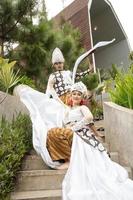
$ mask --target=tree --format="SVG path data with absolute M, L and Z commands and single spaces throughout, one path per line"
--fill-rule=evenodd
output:
M 8 51 L 8 57 L 12 60 L 16 60 L 19 69 L 21 69 L 21 73 L 35 80 L 37 88 L 44 91 L 49 75 L 52 70 L 51 58 L 52 52 L 55 47 L 59 47 L 62 51 L 64 55 L 65 59 L 65 68 L 72 69 L 75 62 L 77 58 L 85 50 L 81 47 L 80 38 L 80 34 L 78 29 L 74 29 L 70 23 L 65 23 L 65 22 L 61 24 L 60 28 L 55 29 L 52 21 L 48 21 L 45 8 L 44 0 L 41 1 L 41 6 L 39 3 L 38 13 L 37 11 L 36 0 L 3 0 L 3 3 L 0 3 L 2 9 L 5 9 L 5 11 L 1 11 L 0 14 L 2 16 L 1 33 L 1 43 L 3 51 L 4 51 L 3 45 L 4 46 L 5 42 L 9 47 L 12 42 L 18 42 L 19 46 L 15 49 Z M 4 17 L 7 12 L 6 8 L 6 2 L 8 2 L 9 11 L 10 15 L 9 16 L 13 13 L 9 24 L 7 18 L 4 23 Z M 34 18 L 38 19 L 38 23 L 35 24 L 33 20 Z M 4 32 L 2 32 L 2 26 L 4 26 Z M 8 34 L 9 37 L 7 37 L 7 32 Z M 14 8 L 14 13 L 12 12 Z
M 27 21 L 31 13 L 31 12 L 35 6 L 36 2 L 36 0 L 4 0 L 0 1 L 0 38 L 1 52 L 1 56 L 2 56 L 6 53 L 4 52 L 8 53 L 8 50 L 13 46 L 11 45 L 15 42 L 17 42 L 17 37 L 19 30 L 19 29 L 24 22 Z M 33 13 L 32 14 L 33 16 Z
M 66 61 L 65 62 L 65 68 L 67 68 L 72 69 L 77 58 L 85 50 L 81 47 L 80 40 L 80 35 L 78 30 L 73 28 L 71 24 L 70 23 L 66 23 L 56 30 L 53 25 L 53 21 L 48 21 L 44 16 L 39 18 L 39 23 L 35 25 L 31 24 L 27 25 L 24 29 L 19 32 L 19 45 L 20 43 L 19 49 L 16 53 L 14 60 L 18 59 L 19 63 L 19 65 L 23 70 L 24 73 L 28 76 L 32 78 L 36 81 L 37 87 L 44 91 L 49 75 L 52 71 L 51 55 L 55 47 L 59 47 L 62 51 L 64 55 Z

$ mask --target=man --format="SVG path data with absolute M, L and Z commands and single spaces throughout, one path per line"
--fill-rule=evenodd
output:
M 64 57 L 60 49 L 59 48 L 55 48 L 52 54 L 52 61 L 53 67 L 55 70 L 55 72 L 50 75 L 48 81 L 46 93 L 47 94 L 50 96 L 51 96 L 56 99 L 60 100 L 65 104 L 69 103 L 68 102 L 68 101 L 70 90 L 72 83 L 72 72 L 69 70 L 64 70 Z M 79 79 L 88 74 L 94 69 L 90 68 L 84 72 L 76 73 L 76 79 Z

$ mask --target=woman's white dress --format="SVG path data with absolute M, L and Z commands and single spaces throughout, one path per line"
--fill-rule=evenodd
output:
M 83 141 L 76 133 L 74 133 L 70 163 L 69 169 L 68 169 L 62 184 L 62 192 L 63 200 L 133 200 L 133 181 L 129 179 L 126 170 L 115 162 L 111 161 L 106 152 L 101 152 L 97 149 Z M 64 115 L 66 108 L 67 107 L 56 100 L 51 99 L 46 95 L 42 93 L 38 92 L 28 87 L 17 86 L 16 90 L 21 100 L 26 106 L 28 108 L 33 125 L 33 145 L 37 153 L 41 155 L 45 163 L 51 167 L 56 168 L 60 163 L 53 162 L 46 148 L 47 130 L 54 127 L 62 127 L 62 117 L 66 115 Z M 78 109 L 74 111 L 70 111 L 69 116 L 69 120 L 73 120 L 82 118 Z
M 116 163 L 110 160 L 110 159 L 105 151 L 101 152 L 97 149 L 83 141 L 76 133 L 74 133 L 71 156 L 70 165 L 68 170 L 63 181 L 62 188 L 63 186 L 63 200 L 133 200 L 133 181 L 128 178 L 127 171 L 123 167 Z M 82 116 L 79 109 L 75 109 L 70 111 L 69 117 L 69 121 L 72 121 L 78 117 L 78 120 L 82 119 Z

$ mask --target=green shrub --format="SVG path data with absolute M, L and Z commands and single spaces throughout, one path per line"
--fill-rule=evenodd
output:
M 128 72 L 129 73 L 120 73 L 116 75 L 114 82 L 115 88 L 110 90 L 109 92 L 111 96 L 111 100 L 115 103 L 124 107 L 126 107 L 132 109 L 133 109 L 133 74 L 130 69 Z
M 13 92 L 14 87 L 19 84 L 24 84 L 29 86 L 35 89 L 36 89 L 35 82 L 30 78 L 25 75 L 18 75 L 19 71 L 18 69 L 15 73 L 14 68 L 16 61 L 13 61 L 9 63 L 9 59 L 5 59 L 1 57 L 0 58 L 0 90 L 4 92 L 6 92 L 5 96 L 0 103 L 2 103 L 6 97 L 8 92 L 9 93 L 12 94 Z
M 25 75 L 24 74 L 19 82 L 20 84 L 24 84 L 29 86 L 33 88 L 34 89 L 36 89 L 35 83 L 32 79 Z
M 120 71 L 120 66 L 119 68 L 116 64 L 112 64 L 112 65 L 111 69 L 108 69 L 109 75 L 110 73 L 110 77 L 114 80 L 117 75 L 118 74 L 119 74 L 121 70 Z
M 103 117 L 103 108 L 101 104 L 100 106 L 100 102 L 99 104 L 93 97 L 90 103 L 91 104 L 90 107 L 89 107 L 93 115 L 95 121 L 95 119 L 102 119 Z
M 93 74 L 90 74 L 82 78 L 82 82 L 86 85 L 88 90 L 92 90 L 96 88 L 98 86 L 99 82 L 98 75 L 95 73 L 91 73 Z
M 0 89 L 5 92 L 9 92 L 9 89 L 16 85 L 21 79 L 22 78 L 18 75 L 19 71 L 19 70 L 16 72 L 14 72 L 14 66 L 16 62 L 17 61 L 13 61 L 9 63 L 9 60 L 7 59 L 3 59 L 5 58 L 0 57 Z
M 12 123 L 7 122 L 5 119 L 2 119 L 0 123 L 0 173 L 0 196 L 2 200 L 5 200 L 14 187 L 16 175 L 16 172 L 20 169 L 21 161 L 24 156 L 25 153 L 29 151 L 32 147 L 31 132 L 31 123 L 29 117 L 25 115 L 20 115 L 16 118 L 17 119 L 12 121 Z

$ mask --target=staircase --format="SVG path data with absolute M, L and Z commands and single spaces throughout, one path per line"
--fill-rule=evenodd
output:
M 11 200 L 61 200 L 61 186 L 63 178 L 66 172 L 66 170 L 55 170 L 51 169 L 47 166 L 45 164 L 41 158 L 41 157 L 36 154 L 35 151 L 32 151 L 31 154 L 26 156 L 23 161 L 22 166 L 22 171 L 19 171 L 15 190 L 11 195 Z M 119 157 L 118 152 L 110 152 L 111 159 L 116 162 L 119 163 Z M 125 167 L 125 168 L 128 172 L 130 178 L 132 178 L 132 172 L 130 167 Z M 103 143 L 103 144 L 107 149 L 109 152 L 109 146 L 107 143 Z
M 61 200 L 61 184 L 64 176 L 66 172 L 66 170 L 54 170 L 49 168 L 43 161 L 41 157 L 37 155 L 33 150 L 32 154 L 25 157 L 22 164 L 22 171 L 19 171 L 15 190 L 11 195 L 11 199 L 14 200 Z

